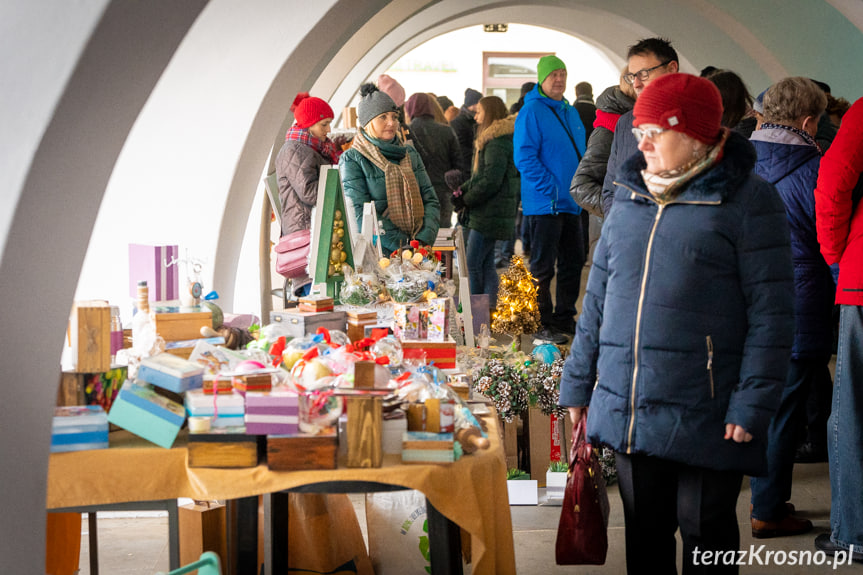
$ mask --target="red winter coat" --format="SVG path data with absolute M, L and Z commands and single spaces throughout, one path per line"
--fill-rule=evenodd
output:
M 822 159 L 815 192 L 816 202 L 816 226 L 821 252 L 828 264 L 839 262 L 840 270 L 835 300 L 837 304 L 863 306 L 863 210 L 859 196 L 855 203 L 852 195 L 863 171 L 863 98 L 856 101 L 843 118 L 841 127 L 829 149 Z

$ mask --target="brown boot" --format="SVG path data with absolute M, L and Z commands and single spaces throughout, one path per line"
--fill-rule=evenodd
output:
M 810 520 L 795 517 L 789 514 L 785 518 L 777 521 L 762 521 L 755 518 L 751 518 L 752 535 L 755 538 L 769 538 L 796 535 L 808 532 L 813 526 Z

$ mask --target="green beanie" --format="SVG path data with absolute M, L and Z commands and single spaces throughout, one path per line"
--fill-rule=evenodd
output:
M 549 74 L 558 69 L 566 69 L 566 66 L 561 59 L 554 55 L 547 55 L 540 58 L 537 67 L 538 84 L 542 84 Z

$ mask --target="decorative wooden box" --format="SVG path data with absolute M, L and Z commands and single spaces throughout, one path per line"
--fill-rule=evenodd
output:
M 136 379 L 176 393 L 182 393 L 188 390 L 201 388 L 203 383 L 204 368 L 198 364 L 166 353 L 162 353 L 142 360 L 138 370 Z
M 229 427 L 212 428 L 208 433 L 190 433 L 188 437 L 188 468 L 243 468 L 254 467 L 258 465 L 260 446 L 264 438 L 253 435 L 247 435 L 243 426 Z
M 295 434 L 299 432 L 299 415 L 298 394 L 288 391 L 250 392 L 245 395 L 245 415 L 246 433 L 252 435 L 284 435 Z
M 190 340 L 202 338 L 201 329 L 204 326 L 212 328 L 212 311 L 200 312 L 155 313 L 156 332 L 167 342 Z
M 156 393 L 150 388 L 127 381 L 123 386 L 115 399 L 108 417 L 108 421 L 162 447 L 167 448 L 171 447 L 185 419 L 185 411 L 183 406 Z
M 308 296 L 299 298 L 299 311 L 314 312 L 319 312 L 332 311 L 334 307 L 334 301 L 331 297 L 316 295 L 318 296 Z
M 186 412 L 191 417 L 212 417 L 211 427 L 215 428 L 228 427 L 234 428 L 244 426 L 245 402 L 242 395 L 232 390 L 227 394 L 206 394 L 202 389 L 188 391 L 184 397 Z M 215 415 L 217 410 L 219 416 Z
M 105 302 L 99 301 L 79 301 L 74 303 L 69 323 L 66 343 L 70 348 L 74 371 L 84 373 L 96 373 L 110 370 L 111 351 L 110 338 L 110 327 L 111 321 L 109 305 Z
M 287 336 L 299 338 L 309 334 L 315 334 L 319 327 L 323 327 L 329 330 L 346 331 L 346 313 L 342 311 L 315 312 L 289 311 L 270 311 L 270 323 L 283 324 Z
M 347 334 L 352 343 L 366 337 L 365 332 L 365 326 L 376 325 L 378 321 L 377 316 L 377 312 L 373 310 L 349 310 L 347 313 Z
M 337 464 L 338 440 L 337 435 L 335 432 L 324 435 L 267 435 L 267 463 L 270 470 L 279 471 L 310 470 L 321 469 L 335 469 Z
M 52 425 L 51 448 L 52 453 L 108 448 L 108 422 L 107 415 L 101 406 L 71 406 L 55 408 L 55 412 Z

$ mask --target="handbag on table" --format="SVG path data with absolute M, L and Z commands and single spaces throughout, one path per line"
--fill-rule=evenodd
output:
M 609 502 L 598 456 L 591 445 L 587 443 L 585 431 L 586 417 L 582 417 L 574 430 L 567 481 L 565 489 L 555 548 L 556 563 L 560 565 L 601 565 L 605 563 L 608 545 L 607 532 L 609 512 Z
M 276 255 L 276 271 L 282 276 L 290 279 L 294 279 L 302 277 L 306 275 L 306 270 L 310 248 L 310 230 L 299 230 L 281 237 L 274 248 Z

